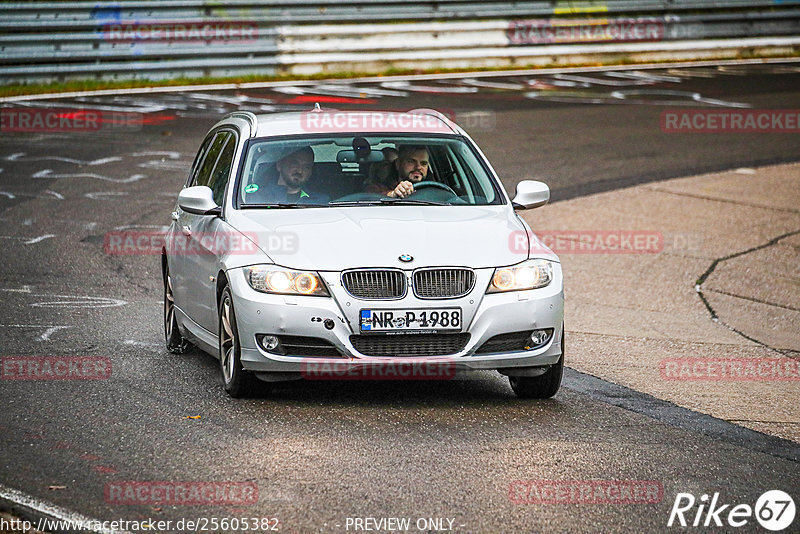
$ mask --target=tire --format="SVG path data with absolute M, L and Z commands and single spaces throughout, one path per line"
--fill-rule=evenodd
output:
M 252 394 L 255 389 L 257 379 L 250 373 L 244 370 L 241 360 L 241 349 L 232 297 L 230 289 L 226 285 L 219 300 L 219 357 L 223 378 L 223 386 L 227 394 L 234 398 L 241 398 Z
M 163 319 L 166 349 L 175 354 L 183 354 L 191 347 L 191 343 L 182 336 L 179 329 L 175 312 L 175 306 L 171 280 L 168 268 L 165 264 L 163 281 L 164 289 L 164 315 Z
M 564 343 L 565 335 L 563 332 L 561 344 L 562 350 L 562 354 L 558 362 L 550 367 L 544 374 L 535 377 L 513 376 L 508 377 L 510 385 L 517 397 L 528 399 L 544 399 L 553 397 L 559 389 L 562 381 L 564 357 Z

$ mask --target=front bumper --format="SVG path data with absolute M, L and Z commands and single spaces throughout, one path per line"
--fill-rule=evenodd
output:
M 228 273 L 228 280 L 232 290 L 241 346 L 241 357 L 245 370 L 262 373 L 301 373 L 308 362 L 319 362 L 321 358 L 273 354 L 262 349 L 256 341 L 257 334 L 266 334 L 315 337 L 328 341 L 345 356 L 325 359 L 341 366 L 362 367 L 385 361 L 387 357 L 365 356 L 356 350 L 350 340 L 350 336 L 359 334 L 356 318 L 360 308 L 405 308 L 458 306 L 462 308 L 465 327 L 461 330 L 471 336 L 462 351 L 447 356 L 410 357 L 403 360 L 444 362 L 458 371 L 550 366 L 557 363 L 562 353 L 561 345 L 563 324 L 563 283 L 560 266 L 556 264 L 553 280 L 547 287 L 535 290 L 484 295 L 492 269 L 476 270 L 477 281 L 472 293 L 460 299 L 419 301 L 412 295 L 391 302 L 359 300 L 349 296 L 337 282 L 339 273 L 321 273 L 332 293 L 331 297 L 290 296 L 266 294 L 253 290 L 246 281 L 242 269 L 231 269 Z M 499 334 L 525 331 L 551 327 L 554 331 L 549 342 L 541 348 L 498 353 L 475 353 L 487 340 Z M 326 318 L 333 320 L 333 329 L 324 327 Z

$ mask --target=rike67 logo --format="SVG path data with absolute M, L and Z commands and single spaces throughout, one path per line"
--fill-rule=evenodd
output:
M 778 490 L 765 491 L 757 500 L 754 507 L 744 503 L 734 505 L 720 502 L 720 493 L 714 493 L 712 497 L 704 493 L 698 500 L 692 493 L 677 493 L 667 524 L 668 527 L 676 526 L 685 527 L 723 527 L 727 532 L 732 527 L 736 528 L 748 525 L 754 517 L 760 526 L 770 531 L 782 531 L 788 528 L 794 522 L 796 511 L 795 504 L 791 496 L 785 492 Z

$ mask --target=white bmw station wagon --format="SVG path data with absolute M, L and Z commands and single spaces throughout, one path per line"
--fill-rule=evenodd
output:
M 180 354 L 192 344 L 220 359 L 225 391 L 235 397 L 247 395 L 255 385 L 304 378 L 323 365 L 353 373 L 392 361 L 414 366 L 434 364 L 462 373 L 477 370 L 495 370 L 507 376 L 514 393 L 525 398 L 551 398 L 561 386 L 564 345 L 562 272 L 558 257 L 542 244 L 516 212 L 546 204 L 550 195 L 547 185 L 534 181 L 520 181 L 511 200 L 485 156 L 461 128 L 434 110 L 416 110 L 405 113 L 320 110 L 254 116 L 248 112 L 233 112 L 209 131 L 200 147 L 183 190 L 179 194 L 163 249 L 164 325 L 167 349 Z

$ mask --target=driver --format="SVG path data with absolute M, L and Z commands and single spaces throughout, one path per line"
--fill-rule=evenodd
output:
M 426 147 L 419 145 L 405 145 L 398 148 L 398 157 L 394 160 L 393 171 L 390 175 L 388 184 L 375 182 L 368 184 L 365 191 L 379 193 L 389 197 L 404 198 L 414 192 L 414 184 L 425 180 L 428 176 L 429 164 L 429 155 Z

